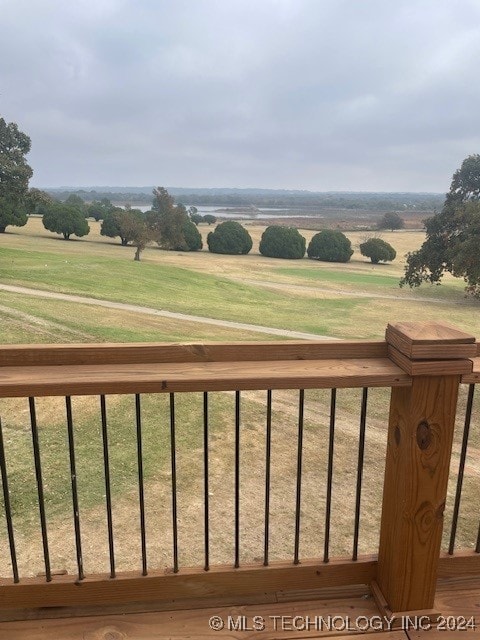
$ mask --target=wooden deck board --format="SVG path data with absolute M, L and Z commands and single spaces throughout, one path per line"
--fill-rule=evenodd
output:
M 448 622 L 441 619 L 428 630 L 407 630 L 408 640 L 480 640 L 480 577 L 471 578 L 453 578 L 440 581 L 438 586 L 435 603 L 437 608 L 445 618 L 450 617 L 454 625 L 460 625 L 463 618 L 468 619 L 472 618 L 475 622 L 476 629 L 457 630 L 444 628 Z
M 212 598 L 202 601 L 183 602 L 184 609 L 177 608 L 181 603 L 158 603 L 158 611 L 153 610 L 155 603 L 146 603 L 144 611 L 115 608 L 97 609 L 96 615 L 86 615 L 80 610 L 70 609 L 70 617 L 61 617 L 0 622 L 0 638 L 7 640 L 141 640 L 211 640 L 223 638 L 234 640 L 305 640 L 309 638 L 335 637 L 339 640 L 346 640 L 354 635 L 365 635 L 371 640 L 459 640 L 480 640 L 480 576 L 462 576 L 439 581 L 435 607 L 444 617 L 451 616 L 457 620 L 473 617 L 477 628 L 455 631 L 436 627 L 442 623 L 432 623 L 429 631 L 413 628 L 414 622 L 403 623 L 400 628 L 390 629 L 386 623 L 381 631 L 373 628 L 379 621 L 379 612 L 367 586 L 338 587 L 331 589 L 308 590 L 304 592 L 283 590 L 272 594 L 262 594 L 243 600 L 243 605 L 223 598 Z M 208 626 L 211 616 L 219 616 L 227 628 L 230 615 L 230 629 L 214 630 Z M 263 630 L 255 629 L 255 619 L 266 625 Z M 53 610 L 48 615 L 57 616 L 62 612 Z M 361 621 L 362 629 L 358 628 L 357 621 Z M 305 629 L 308 620 L 311 628 Z M 367 620 L 373 621 L 369 627 Z M 143 607 L 139 602 L 136 607 Z
M 176 603 L 160 603 L 159 608 L 166 606 L 171 608 L 156 611 L 148 610 L 120 614 L 120 610 L 105 609 L 103 614 L 88 615 L 60 618 L 0 622 L 0 638 L 7 640 L 99 640 L 210 640 L 223 638 L 252 640 L 297 639 L 332 637 L 344 640 L 360 633 L 355 631 L 357 619 L 366 620 L 380 614 L 366 586 L 354 586 L 325 590 L 310 590 L 303 593 L 295 591 L 283 591 L 271 594 L 269 598 L 260 595 L 242 604 L 233 604 L 224 598 L 210 599 L 200 608 L 201 600 L 182 610 L 175 609 Z M 435 606 L 443 616 L 474 617 L 478 628 L 461 631 L 435 629 L 435 622 L 429 631 L 415 630 L 411 628 L 389 629 L 387 624 L 381 632 L 370 629 L 360 635 L 367 640 L 419 640 L 478 640 L 480 636 L 480 576 L 439 580 Z M 265 624 L 265 630 L 243 629 L 210 630 L 209 618 L 219 615 L 226 624 L 230 615 L 236 624 L 244 620 L 245 626 L 253 627 L 253 616 L 261 616 Z M 308 618 L 312 621 L 321 617 L 325 620 L 338 616 L 337 630 L 312 626 L 309 631 L 292 628 L 294 616 L 299 616 L 298 627 Z M 350 628 L 340 628 L 348 623 Z
M 405 624 L 400 629 L 389 629 L 387 624 L 382 631 L 369 629 L 363 633 L 357 627 L 356 620 L 378 620 L 379 612 L 366 586 L 340 587 L 330 590 L 310 590 L 303 593 L 299 591 L 280 591 L 265 599 L 265 593 L 242 604 L 233 604 L 224 598 L 208 599 L 201 609 L 202 600 L 194 601 L 187 609 L 178 610 L 175 603 L 159 603 L 159 611 L 148 610 L 154 604 L 149 602 L 147 610 L 126 613 L 106 608 L 100 616 L 98 606 L 95 615 L 85 615 L 85 611 L 70 614 L 75 617 L 0 622 L 0 638 L 7 640 L 131 640 L 210 640 L 223 638 L 252 640 L 297 639 L 332 637 L 344 640 L 360 633 L 365 640 L 447 640 L 480 640 L 480 576 L 439 580 L 435 608 L 444 616 L 474 618 L 478 628 L 459 631 L 437 629 L 433 622 L 429 631 L 416 630 Z M 243 621 L 245 627 L 253 627 L 254 616 L 261 616 L 265 625 L 265 630 L 234 629 L 210 630 L 209 619 L 218 615 L 228 626 L 228 615 L 237 625 Z M 320 619 L 333 621 L 333 616 L 340 616 L 330 629 L 312 621 Z M 294 627 L 305 623 L 308 618 L 312 627 L 308 630 Z M 299 616 L 298 623 L 293 623 L 294 617 Z
M 208 609 L 191 609 L 180 611 L 169 611 L 75 618 L 0 623 L 0 637 L 10 640 L 46 640 L 52 638 L 64 640 L 183 640 L 187 639 L 210 640 L 216 638 L 272 640 L 276 638 L 288 639 L 319 638 L 333 635 L 340 640 L 357 634 L 355 621 L 359 616 L 363 620 L 379 614 L 372 598 L 356 595 L 349 598 L 305 601 L 289 603 L 284 602 L 249 605 L 212 607 Z M 209 618 L 219 615 L 228 627 L 228 615 L 237 624 L 241 621 L 251 628 L 214 630 L 209 628 Z M 408 640 L 403 631 L 382 632 L 382 640 Z M 327 623 L 314 625 L 315 617 L 328 620 L 328 616 L 338 616 L 329 629 Z M 265 625 L 265 630 L 253 630 L 255 616 L 261 616 Z M 312 627 L 307 630 L 300 628 L 308 618 Z M 365 636 L 373 639 L 373 633 Z

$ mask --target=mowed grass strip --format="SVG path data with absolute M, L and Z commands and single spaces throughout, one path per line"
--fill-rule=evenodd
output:
M 371 287 L 398 287 L 398 277 L 391 275 L 384 275 L 376 273 L 367 274 L 365 273 L 358 273 L 351 270 L 344 270 L 342 271 L 337 268 L 324 268 L 294 268 L 282 267 L 275 270 L 275 273 L 292 276 L 314 282 L 320 285 L 324 282 L 341 284 L 356 287 L 359 285 Z
M 276 292 L 179 267 L 111 258 L 71 255 L 67 257 L 54 253 L 5 249 L 1 251 L 0 282 L 133 304 L 183 313 L 266 326 L 325 334 L 324 314 L 347 317 L 360 301 L 355 299 L 331 299 L 322 301 L 322 305 L 310 297 L 297 296 Z
M 283 340 L 282 336 L 270 335 L 201 323 L 136 313 L 131 311 L 92 306 L 86 307 L 82 304 L 46 298 L 40 298 L 1 291 L 0 314 L 2 330 L 2 344 L 27 343 L 144 342 L 189 342 L 273 340 Z

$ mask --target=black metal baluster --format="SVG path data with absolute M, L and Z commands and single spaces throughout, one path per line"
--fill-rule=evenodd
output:
M 480 553 L 480 524 L 479 527 L 477 536 L 477 540 L 475 550 L 476 553 Z
M 177 573 L 179 569 L 178 558 L 178 528 L 177 505 L 177 489 L 176 466 L 176 454 L 175 431 L 175 402 L 174 393 L 170 393 L 170 425 L 171 447 L 171 463 L 172 485 L 172 515 L 173 537 L 173 569 L 174 573 Z
M 203 398 L 203 411 L 204 433 L 204 532 L 205 560 L 204 567 L 205 571 L 209 571 L 209 489 L 209 429 L 208 420 L 209 416 L 208 407 L 208 393 L 204 391 Z
M 462 487 L 463 483 L 464 471 L 471 420 L 475 385 L 471 384 L 469 388 L 464 425 L 462 444 L 457 481 L 456 492 L 452 519 L 451 532 L 448 553 L 453 556 L 458 520 Z
M 42 473 L 40 452 L 36 414 L 35 405 L 35 398 L 29 397 L 30 418 L 31 424 L 32 440 L 34 456 L 35 471 L 37 487 L 41 528 L 42 539 L 46 579 L 47 583 L 51 581 L 51 572 L 46 521 L 46 517 Z
M 272 416 L 272 390 L 267 390 L 267 405 L 266 428 L 266 459 L 265 482 L 265 522 L 264 545 L 264 566 L 268 566 L 269 562 L 269 526 L 270 504 L 270 489 L 271 467 L 271 438 Z
M 296 488 L 295 530 L 294 549 L 294 564 L 299 564 L 300 522 L 302 474 L 303 442 L 304 414 L 304 391 L 303 389 L 299 391 L 299 406 L 298 429 L 297 469 Z
M 105 483 L 106 496 L 107 519 L 110 566 L 110 577 L 115 579 L 115 567 L 114 544 L 113 528 L 112 507 L 111 495 L 110 474 L 108 439 L 106 405 L 105 396 L 101 394 L 100 398 L 102 433 Z
M 147 566 L 146 534 L 145 517 L 144 482 L 143 461 L 142 427 L 141 414 L 141 401 L 140 394 L 135 394 L 135 401 L 136 425 L 137 451 L 138 486 L 139 496 L 140 525 L 141 535 L 142 572 L 145 577 L 148 573 Z
M 236 391 L 235 394 L 235 556 L 234 567 L 237 568 L 240 566 L 240 391 Z
M 0 468 L 2 483 L 4 502 L 5 513 L 7 528 L 11 561 L 13 577 L 14 583 L 19 583 L 19 578 L 18 567 L 16 553 L 13 524 L 9 491 L 7 470 L 3 435 L 2 422 L 0 417 Z
M 358 543 L 359 537 L 360 515 L 361 498 L 364 456 L 366 420 L 368 393 L 368 388 L 363 388 L 361 410 L 358 455 L 356 494 L 355 519 L 354 531 L 353 550 L 352 560 L 357 560 L 358 556 Z
M 74 435 L 73 426 L 72 405 L 70 396 L 65 396 L 66 407 L 67 427 L 69 451 L 70 471 L 71 481 L 72 499 L 75 539 L 78 574 L 78 580 L 84 580 L 83 559 L 81 541 L 79 507 L 75 456 Z
M 334 440 L 335 428 L 336 402 L 336 389 L 332 389 L 331 392 L 330 413 L 329 436 L 328 464 L 327 471 L 327 484 L 326 503 L 325 526 L 324 555 L 323 562 L 328 563 L 329 561 L 329 544 L 330 536 L 331 514 L 332 495 L 333 473 Z

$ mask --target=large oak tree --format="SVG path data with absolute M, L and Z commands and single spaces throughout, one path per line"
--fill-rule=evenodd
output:
M 28 183 L 33 173 L 31 168 L 27 163 L 25 157 L 30 150 L 31 144 L 30 138 L 24 133 L 20 131 L 16 123 L 8 123 L 0 117 L 0 233 L 3 233 L 8 225 L 19 226 L 24 226 L 28 220 L 25 201 L 28 191 Z
M 425 221 L 426 231 L 426 239 L 419 251 L 408 253 L 405 274 L 399 285 L 418 287 L 422 282 L 439 283 L 446 272 L 464 279 L 467 284 L 466 292 L 480 298 L 480 203 L 480 155 L 476 154 L 466 158 L 459 169 L 454 173 L 450 189 L 446 196 L 444 205 L 441 211 Z

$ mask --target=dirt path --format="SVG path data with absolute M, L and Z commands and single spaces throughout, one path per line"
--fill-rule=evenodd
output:
M 28 288 L 19 286 L 0 284 L 0 290 L 43 298 L 47 298 L 115 309 L 149 315 L 164 317 L 177 320 L 194 322 L 234 329 L 281 336 L 286 338 L 312 340 L 336 340 L 337 338 L 313 334 L 237 322 L 161 310 L 143 306 L 116 302 L 81 296 Z

